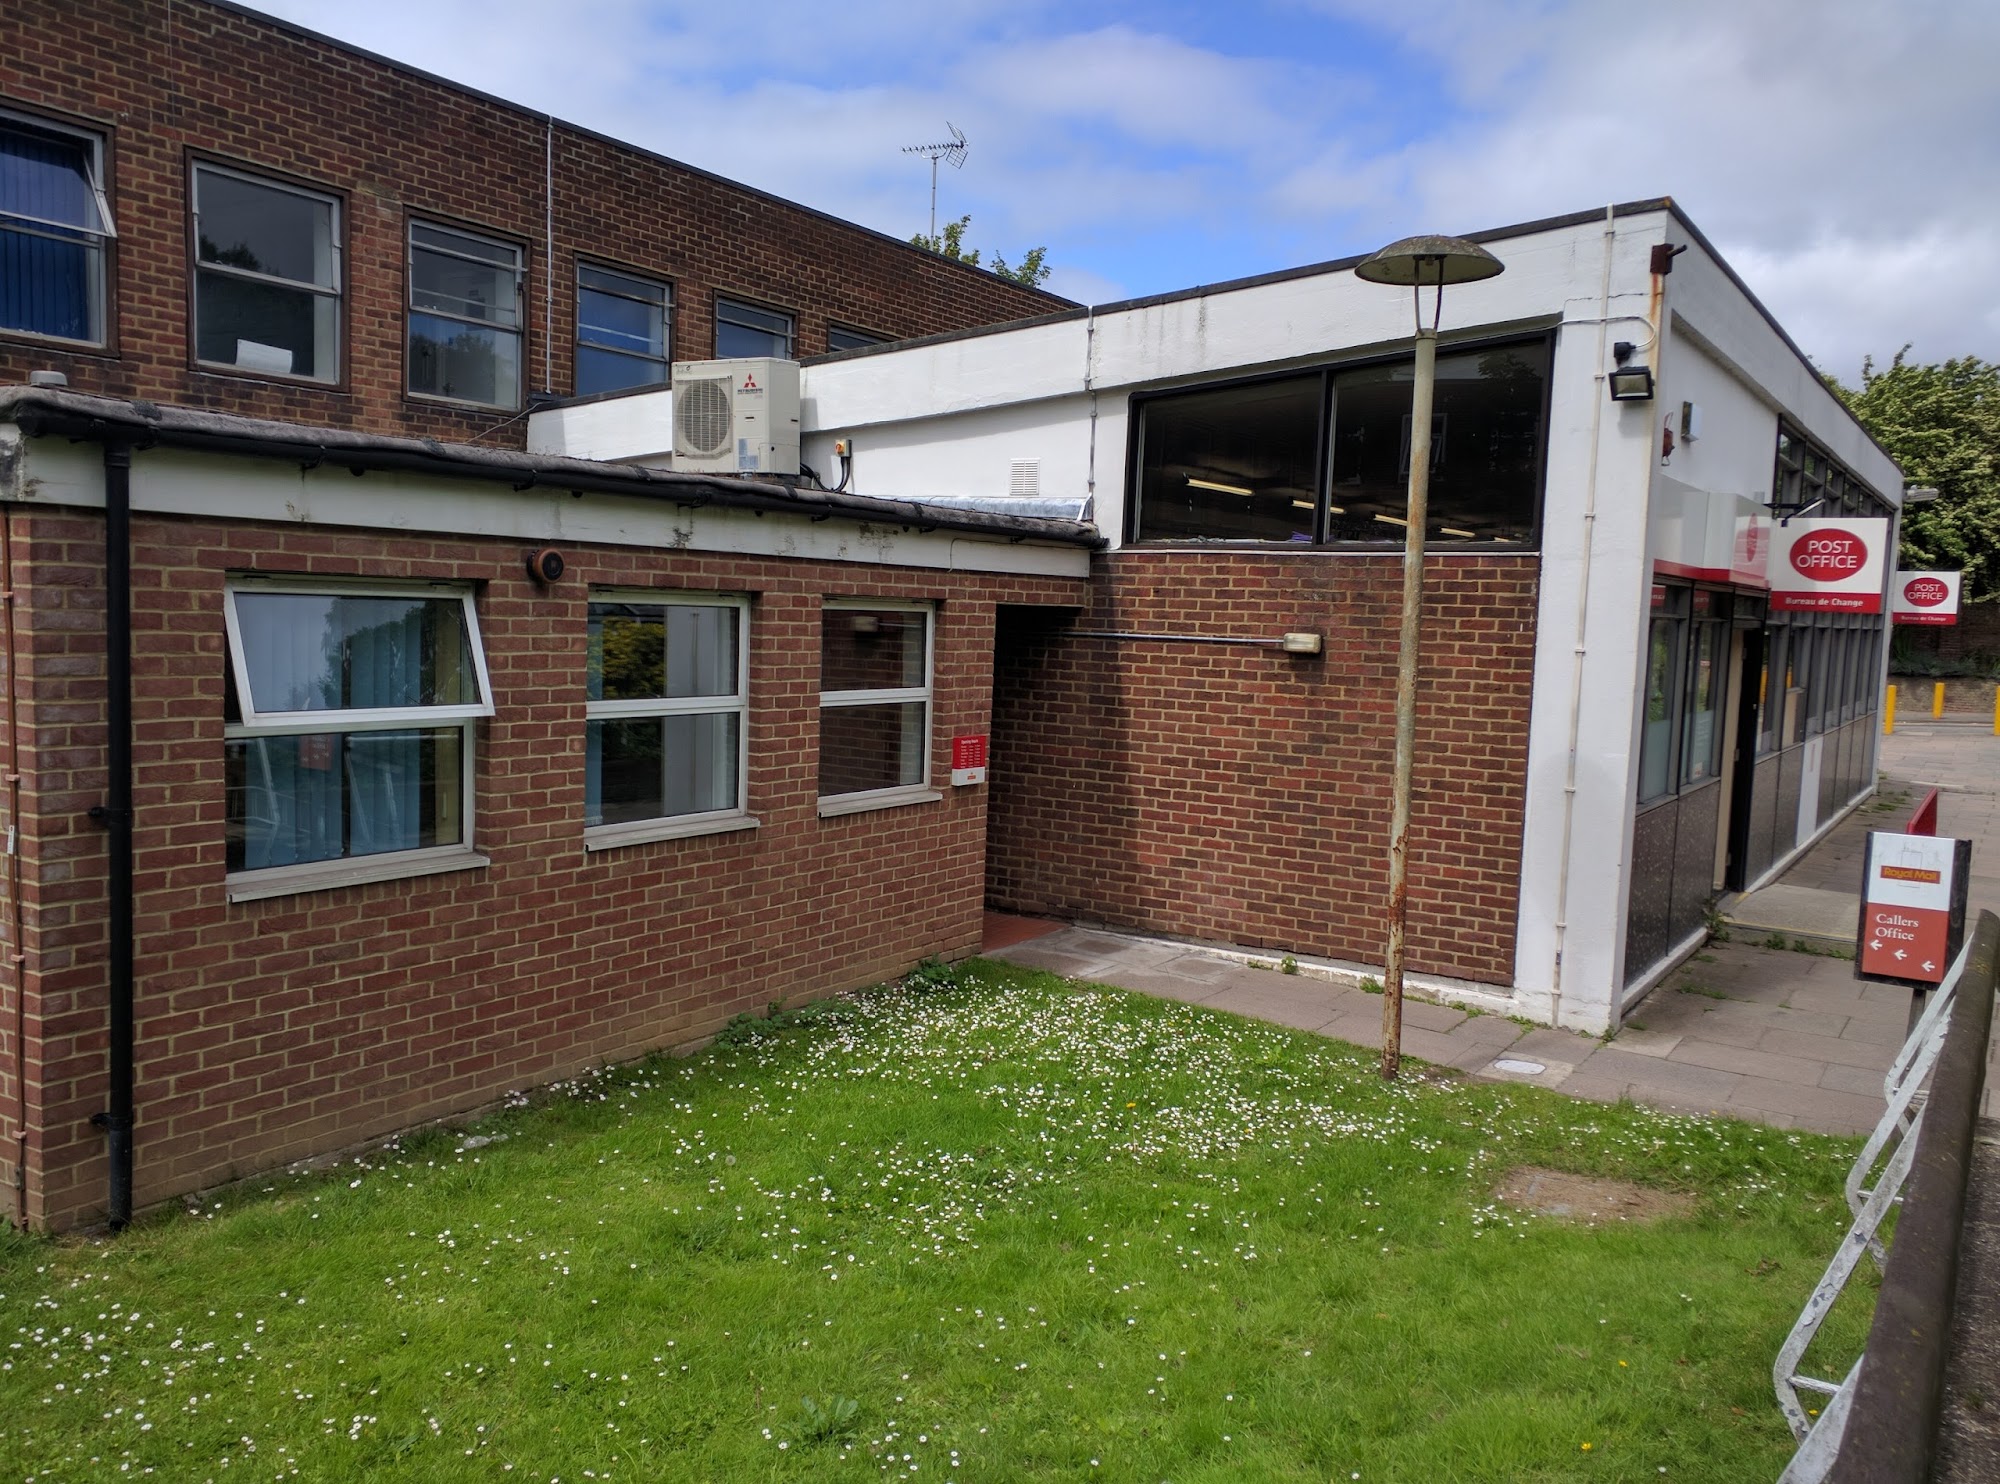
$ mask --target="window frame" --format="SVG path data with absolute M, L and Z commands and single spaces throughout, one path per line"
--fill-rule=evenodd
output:
M 1378 541 L 1326 540 L 1331 521 L 1333 454 L 1338 408 L 1337 375 L 1378 366 L 1413 363 L 1414 351 L 1384 351 L 1303 365 L 1188 381 L 1134 392 L 1128 400 L 1123 545 L 1136 549 L 1248 552 L 1299 552 L 1377 554 L 1402 548 L 1401 528 Z M 1321 379 L 1311 541 L 1289 541 L 1236 538 L 1143 537 L 1141 533 L 1144 466 L 1144 414 L 1147 404 L 1193 393 L 1220 391 L 1316 375 Z M 1516 543 L 1468 540 L 1426 533 L 1426 547 L 1457 553 L 1532 556 L 1540 554 L 1544 527 L 1556 345 L 1555 327 L 1441 342 L 1436 351 L 1440 357 L 1500 350 L 1511 346 L 1542 345 L 1547 355 L 1539 414 L 1541 432 L 1536 456 L 1534 510 L 1527 537 Z
M 726 323 L 771 334 L 765 327 L 727 318 L 724 308 L 735 308 L 784 319 L 788 326 L 785 352 L 773 359 L 797 360 L 799 316 L 796 311 L 780 308 L 749 298 L 717 292 L 714 299 L 711 342 L 716 359 L 727 359 L 720 347 L 722 326 Z
M 585 349 L 602 352 L 637 362 L 653 362 L 654 357 L 584 339 L 583 296 L 587 288 L 582 279 L 586 272 L 603 274 L 662 290 L 664 300 L 658 305 L 662 318 L 661 380 L 597 393 L 574 392 L 577 396 L 614 396 L 634 392 L 670 387 L 674 354 L 676 286 L 671 278 L 653 276 L 621 265 L 579 256 L 575 261 L 571 380 L 573 392 L 579 379 L 578 369 Z M 595 286 L 588 286 L 588 291 L 627 299 L 638 304 L 648 302 Z
M 0 119 L 30 129 L 73 138 L 89 147 L 89 184 L 103 230 L 79 228 L 38 218 L 6 214 L 4 219 L 18 232 L 59 241 L 74 241 L 40 229 L 53 227 L 62 232 L 83 232 L 93 240 L 86 246 L 92 266 L 88 312 L 97 333 L 89 339 L 55 335 L 24 328 L 0 326 L 0 336 L 48 345 L 104 352 L 112 350 L 115 338 L 113 299 L 116 276 L 111 258 L 119 238 L 110 204 L 109 169 L 113 155 L 110 130 L 91 127 L 12 106 L 0 106 Z
M 865 349 L 893 343 L 893 337 L 882 335 L 843 323 L 829 321 L 827 327 L 827 353 L 834 354 Z M 853 344 L 837 347 L 833 342 L 835 336 L 845 336 L 853 340 Z
M 674 716 L 737 714 L 736 805 L 726 809 L 584 826 L 584 849 L 594 851 L 654 841 L 759 827 L 760 821 L 749 813 L 751 598 L 748 594 L 621 588 L 591 589 L 586 603 L 733 608 L 738 614 L 735 696 L 653 697 L 593 701 L 586 699 L 585 764 L 588 768 L 588 721 Z
M 486 228 L 465 226 L 444 217 L 412 212 L 404 220 L 404 390 L 406 397 L 424 402 L 487 411 L 517 411 L 523 406 L 530 351 L 528 281 L 531 266 L 529 248 L 519 240 Z M 423 226 L 510 251 L 515 255 L 514 276 L 516 323 L 511 327 L 469 318 L 444 311 L 418 308 L 414 303 L 417 285 L 415 232 Z M 412 383 L 414 318 L 418 313 L 516 337 L 519 347 L 511 402 L 491 402 L 417 389 Z M 497 267 L 493 262 L 427 244 L 421 250 Z
M 938 604 L 926 601 L 843 597 L 822 599 L 822 621 L 828 612 L 849 611 L 918 612 L 925 616 L 924 684 L 920 687 L 900 687 L 869 690 L 830 692 L 824 689 L 823 670 L 819 698 L 819 714 L 831 709 L 912 704 L 920 701 L 924 704 L 923 755 L 919 783 L 839 794 L 817 794 L 819 815 L 825 817 L 943 799 L 943 795 L 931 786 L 935 756 L 935 657 Z M 816 750 L 816 790 L 823 739 Z
M 229 160 L 198 155 L 189 160 L 187 195 L 188 241 L 187 335 L 189 364 L 203 372 L 339 389 L 347 383 L 347 300 L 346 199 L 341 193 L 248 168 Z M 330 245 L 333 261 L 331 288 L 200 259 L 199 175 L 206 170 L 264 188 L 325 203 L 331 207 Z M 335 372 L 330 377 L 260 370 L 232 363 L 207 360 L 199 355 L 200 323 L 199 277 L 204 271 L 332 299 L 335 305 L 335 323 L 330 350 Z
M 343 580 L 234 574 L 225 579 L 223 607 L 227 663 L 235 685 L 240 720 L 223 723 L 224 742 L 251 738 L 457 727 L 460 732 L 461 840 L 455 843 L 226 872 L 225 887 L 229 901 L 238 902 L 368 882 L 481 867 L 490 863 L 476 848 L 477 722 L 496 713 L 473 590 L 460 583 Z M 312 711 L 258 712 L 249 680 L 236 601 L 244 593 L 337 597 L 405 597 L 456 598 L 461 605 L 480 701 L 446 706 L 324 709 Z

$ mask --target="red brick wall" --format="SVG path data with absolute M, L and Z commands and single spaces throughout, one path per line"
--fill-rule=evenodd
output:
M 136 1198 L 138 1205 L 454 1112 L 603 1061 L 701 1038 L 738 1012 L 876 981 L 929 954 L 962 955 L 978 947 L 985 843 L 985 790 L 950 790 L 947 738 L 987 726 L 995 604 L 1081 602 L 1082 582 L 571 546 L 569 575 L 550 591 L 529 582 L 518 542 L 439 539 L 140 516 L 134 522 L 137 1057 Z M 498 714 L 478 726 L 476 842 L 490 868 L 232 905 L 224 898 L 223 580 L 233 570 L 474 583 Z M 55 1227 L 92 1219 L 104 1202 L 103 1138 L 87 1121 L 105 1102 L 105 837 L 85 812 L 104 798 L 102 519 L 94 514 L 14 509 L 14 582 L 19 595 L 30 1126 L 29 1220 Z M 748 805 L 760 829 L 586 853 L 583 848 L 586 607 L 590 584 L 751 593 Z M 933 770 L 944 801 L 822 820 L 815 809 L 820 610 L 823 594 L 937 601 Z
M 716 292 L 795 312 L 800 355 L 824 352 L 830 321 L 897 338 L 999 322 L 1066 307 L 1067 302 L 572 128 L 555 127 L 553 306 L 545 305 L 545 119 L 253 17 L 190 0 L 10 0 L 0 7 L 0 106 L 41 110 L 107 134 L 111 203 L 120 238 L 111 250 L 113 340 L 106 354 L 75 353 L 23 337 L 0 335 L 0 382 L 19 382 L 34 368 L 62 369 L 79 390 L 379 432 L 461 439 L 490 430 L 510 415 L 411 400 L 404 393 L 405 250 L 409 218 L 419 215 L 510 240 L 526 249 L 528 322 L 523 384 L 570 394 L 577 257 L 672 281 L 676 296 L 673 355 L 701 360 L 712 353 Z M 331 389 L 190 366 L 187 172 L 197 154 L 276 174 L 341 197 L 346 249 L 344 385 Z M 494 446 L 522 446 L 524 421 L 488 439 Z M 553 376 L 544 378 L 544 348 L 553 345 Z
M 1381 963 L 1401 578 L 1401 556 L 1249 555 L 1127 550 L 1102 558 L 1082 616 L 1002 612 L 997 651 L 988 891 L 994 905 L 1160 933 Z M 1492 983 L 1511 983 L 1538 568 L 1536 558 L 1435 556 L 1429 559 L 1412 843 L 1410 917 L 1412 968 Z M 1326 656 L 1312 659 L 1246 647 L 1071 637 L 1070 629 L 1268 637 L 1305 628 L 1324 632 Z

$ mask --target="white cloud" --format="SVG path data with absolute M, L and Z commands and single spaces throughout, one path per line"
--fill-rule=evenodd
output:
M 972 139 L 967 168 L 940 172 L 940 219 L 972 213 L 971 243 L 1009 256 L 1046 243 L 1062 289 L 1149 293 L 1364 249 L 1412 230 L 1470 230 L 1672 193 L 1811 354 L 1841 375 L 1912 340 L 1921 359 L 1973 352 L 2000 360 L 2000 324 L 1989 309 L 2000 227 L 2000 5 L 1949 0 L 1683 0 L 1669 7 L 1561 0 L 1281 0 L 1245 9 L 1230 52 L 1161 30 L 1167 10 L 1124 21 L 1043 0 L 943 0 L 918 12 L 889 0 L 726 6 L 671 0 L 572 0 L 558 23 L 526 0 L 271 0 L 269 9 L 498 94 L 903 237 L 924 227 L 929 169 L 901 147 L 936 137 L 950 118 Z

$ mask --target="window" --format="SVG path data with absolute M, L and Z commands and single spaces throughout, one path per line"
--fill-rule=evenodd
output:
M 586 826 L 607 828 L 670 821 L 686 825 L 710 823 L 743 814 L 747 709 L 747 604 L 741 599 L 671 595 L 604 596 L 590 602 L 587 709 Z
M 823 612 L 819 792 L 822 800 L 879 798 L 886 802 L 927 787 L 929 780 L 932 611 L 928 608 L 859 603 L 828 603 Z
M 1681 771 L 1682 785 L 1691 785 L 1720 776 L 1724 742 L 1723 725 L 1730 640 L 1727 599 L 1705 589 L 1692 594 L 1693 621 L 1689 635 L 1689 670 L 1686 689 L 1686 712 Z
M 828 331 L 828 347 L 830 352 L 850 350 L 889 343 L 888 338 L 831 324 Z
M 1413 361 L 1407 359 L 1156 396 L 1138 403 L 1136 540 L 1368 544 L 1401 544 L 1407 503 Z M 1438 360 L 1426 541 L 1492 544 L 1524 550 L 1536 539 L 1549 351 L 1545 338 L 1441 355 Z
M 1673 792 L 1674 721 L 1679 698 L 1678 678 L 1682 651 L 1686 643 L 1688 589 L 1656 584 L 1652 587 L 1637 802 L 1644 804 Z
M 338 203 L 332 198 L 252 178 L 209 165 L 197 165 L 193 177 L 196 269 L 194 274 L 195 356 L 202 363 L 328 382 L 337 381 L 341 279 Z
M 715 354 L 718 358 L 755 357 L 793 358 L 794 336 L 794 317 L 788 313 L 764 309 L 726 299 L 718 299 L 716 306 Z
M 403 857 L 402 866 L 421 870 L 438 856 L 470 857 L 474 719 L 494 713 L 470 594 L 429 590 L 362 590 L 244 581 L 230 585 L 225 608 L 228 648 L 225 754 L 228 871 L 242 873 L 374 857 Z
M 115 236 L 104 188 L 103 143 L 97 136 L 0 112 L 0 329 L 92 344 L 103 344 L 106 338 L 106 243 Z
M 668 285 L 588 265 L 579 265 L 578 277 L 575 391 L 579 396 L 666 384 L 669 379 L 669 343 L 671 291 Z
M 523 254 L 518 247 L 423 223 L 410 224 L 408 348 L 408 380 L 411 393 L 504 408 L 520 405 Z

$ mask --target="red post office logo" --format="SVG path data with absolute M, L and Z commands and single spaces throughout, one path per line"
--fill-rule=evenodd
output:
M 1939 606 L 1948 600 L 1950 590 L 1947 584 L 1932 577 L 1917 577 L 1908 582 L 1903 591 L 1905 601 L 1916 607 L 1929 608 Z
M 1862 571 L 1868 560 L 1867 543 L 1854 533 L 1834 527 L 1823 527 L 1801 536 L 1792 546 L 1788 557 L 1793 569 L 1809 580 L 1817 582 L 1839 582 L 1853 577 Z

